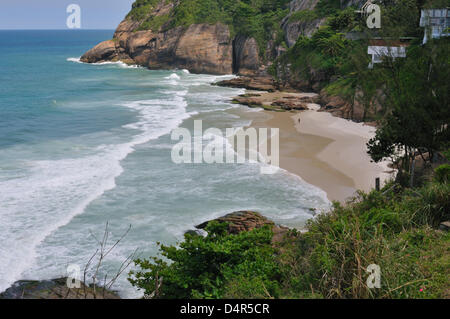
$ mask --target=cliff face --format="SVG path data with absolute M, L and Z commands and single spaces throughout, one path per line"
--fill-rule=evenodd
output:
M 194 73 L 227 74 L 232 73 L 249 76 L 267 76 L 266 70 L 269 62 L 284 52 L 283 46 L 276 46 L 270 40 L 266 49 L 268 53 L 266 59 L 262 58 L 260 48 L 254 38 L 241 35 L 232 36 L 229 27 L 221 23 L 211 24 L 192 24 L 187 27 L 170 27 L 170 16 L 179 4 L 175 1 L 160 0 L 145 16 L 138 19 L 128 16 L 123 20 L 117 28 L 113 39 L 100 43 L 82 56 L 81 61 L 90 63 L 121 60 L 126 63 L 142 65 L 151 69 L 170 69 L 174 68 L 187 69 Z M 292 46 L 300 35 L 309 35 L 320 25 L 321 21 L 301 25 L 297 23 L 290 23 L 286 17 L 281 27 L 286 31 L 286 41 L 288 46 Z M 307 8 L 313 8 L 318 0 L 293 0 L 290 5 L 290 13 Z M 146 21 L 159 19 L 163 20 L 167 18 L 166 22 L 156 26 L 146 25 Z
M 232 74 L 232 42 L 228 27 L 219 23 L 214 25 L 202 24 L 194 24 L 185 29 L 181 27 L 171 29 L 163 32 L 143 31 L 135 31 L 135 24 L 126 20 L 119 25 L 113 40 L 103 42 L 87 52 L 82 56 L 81 61 L 90 63 L 97 62 L 121 60 L 125 62 L 145 66 L 151 69 L 176 68 L 187 69 L 195 73 Z
M 281 26 L 285 33 L 285 41 L 288 47 L 292 47 L 301 35 L 309 37 L 322 25 L 324 24 L 325 20 L 320 18 L 314 19 L 310 21 L 292 21 L 291 18 L 294 13 L 305 10 L 311 11 L 315 8 L 319 1 L 320 0 L 294 0 L 290 2 L 290 10 L 289 15 L 284 18 Z
M 139 0 L 133 5 L 133 9 L 117 28 L 113 39 L 100 43 L 82 56 L 81 61 L 89 63 L 120 60 L 126 63 L 142 65 L 151 69 L 187 69 L 194 73 L 227 74 L 233 73 L 237 75 L 266 77 L 268 68 L 272 62 L 286 51 L 286 47 L 279 43 L 278 31 L 273 30 L 269 32 L 269 39 L 263 48 L 259 47 L 262 43 L 260 37 L 258 42 L 252 37 L 239 34 L 233 35 L 229 26 L 219 22 L 214 24 L 201 23 L 178 26 L 173 17 L 182 4 L 178 1 L 166 0 L 152 0 L 153 5 L 147 5 L 150 0 Z M 289 4 L 288 13 L 281 21 L 279 25 L 284 34 L 284 41 L 288 47 L 292 47 L 300 36 L 310 36 L 321 26 L 325 23 L 325 19 L 315 17 L 304 20 L 296 20 L 294 14 L 301 12 L 312 12 L 321 0 L 292 0 Z M 363 0 L 341 0 L 343 7 Z M 138 15 L 132 15 L 133 11 L 139 11 Z
M 81 57 L 81 61 L 89 63 L 120 60 L 132 64 L 136 64 L 153 69 L 171 69 L 175 68 L 186 69 L 194 73 L 227 74 L 233 73 L 233 43 L 228 26 L 220 23 L 212 24 L 193 24 L 188 27 L 165 28 L 161 26 L 156 30 L 141 30 L 145 19 L 135 22 L 132 18 L 128 17 L 120 23 L 116 30 L 113 40 L 102 42 L 87 52 Z M 161 0 L 157 6 L 149 12 L 149 16 L 162 17 L 169 15 L 175 5 L 173 2 Z
M 261 62 L 259 56 L 259 49 L 255 39 L 242 36 L 237 36 L 234 41 L 233 50 L 233 73 L 244 75 L 251 75 L 258 72 L 261 66 Z

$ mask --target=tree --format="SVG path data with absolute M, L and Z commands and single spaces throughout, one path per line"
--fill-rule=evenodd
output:
M 429 153 L 429 161 L 433 160 L 433 153 L 441 149 L 448 143 L 450 136 L 449 126 L 450 119 L 449 96 L 450 89 L 449 85 L 450 81 L 449 40 L 445 39 L 431 41 L 425 46 L 412 45 L 407 52 L 407 58 L 394 60 L 389 58 L 382 66 L 381 74 L 386 85 L 385 92 L 386 98 L 384 102 L 390 112 L 382 121 L 375 137 L 368 143 L 369 153 L 374 161 L 380 161 L 387 157 L 403 157 L 405 164 L 410 162 L 417 152 L 426 160 L 423 156 L 424 151 Z

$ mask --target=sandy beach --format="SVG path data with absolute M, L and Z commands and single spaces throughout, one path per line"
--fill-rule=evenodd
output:
M 375 134 L 375 128 L 370 126 L 336 117 L 326 112 L 318 112 L 319 104 L 308 104 L 309 110 L 298 112 L 278 112 L 264 111 L 256 112 L 251 126 L 256 128 L 263 127 L 280 129 L 280 167 L 299 176 L 307 182 L 324 190 L 327 194 L 329 200 L 343 202 L 355 195 L 356 190 L 360 189 L 367 192 L 375 187 L 375 178 L 380 177 L 382 184 L 391 177 L 392 170 L 384 163 L 378 164 L 371 162 L 367 152 L 366 143 Z

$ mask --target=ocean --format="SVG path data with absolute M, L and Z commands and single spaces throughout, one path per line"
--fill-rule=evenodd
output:
M 178 142 L 171 140 L 171 131 L 179 126 L 192 129 L 194 120 L 202 120 L 204 129 L 214 127 L 221 129 L 249 126 L 251 109 L 230 103 L 231 97 L 241 94 L 244 90 L 211 86 L 213 82 L 232 77 L 190 74 L 187 70 L 167 70 L 153 71 L 120 63 L 84 64 L 79 62 L 79 56 L 99 42 L 113 37 L 113 31 L 0 31 L 0 293 L 14 282 L 23 279 L 50 279 L 65 276 L 68 265 L 77 264 L 83 268 L 98 247 L 97 238 L 101 238 L 108 221 L 111 243 L 122 235 L 131 224 L 131 230 L 104 262 L 100 277 L 112 276 L 126 257 L 137 248 L 140 258 L 158 254 L 157 243 L 175 244 L 183 239 L 184 232 L 205 221 L 238 210 L 255 210 L 283 225 L 300 227 L 313 216 L 311 208 L 326 209 L 330 205 L 323 191 L 305 182 L 299 177 L 283 170 L 271 175 L 260 174 L 259 163 L 229 164 L 175 164 L 171 159 L 171 149 Z M 122 297 L 131 298 L 141 296 L 127 281 L 126 271 L 113 287 Z

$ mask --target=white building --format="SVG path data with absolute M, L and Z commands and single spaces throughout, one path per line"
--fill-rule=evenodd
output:
M 372 59 L 369 64 L 369 68 L 373 68 L 374 64 L 383 62 L 383 57 L 390 57 L 394 59 L 397 58 L 402 58 L 406 57 L 406 48 L 408 45 L 407 43 L 399 42 L 388 42 L 381 40 L 372 40 L 370 44 L 372 44 L 368 48 L 368 55 L 372 55 Z
M 424 44 L 427 42 L 429 37 L 434 38 L 439 38 L 443 36 L 449 36 L 450 34 L 449 27 L 450 29 L 450 10 L 447 8 L 440 9 L 425 9 L 421 10 L 420 26 L 425 28 L 423 43 Z

